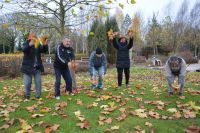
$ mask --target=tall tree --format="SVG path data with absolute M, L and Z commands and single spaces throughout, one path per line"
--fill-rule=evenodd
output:
M 154 13 L 151 21 L 149 24 L 149 29 L 147 34 L 146 37 L 147 44 L 148 44 L 153 47 L 154 53 L 154 57 L 158 52 L 158 47 L 156 46 L 161 45 L 161 40 L 160 35 L 162 34 L 160 34 L 162 29 L 161 28 L 160 24 L 158 22 L 155 14 Z

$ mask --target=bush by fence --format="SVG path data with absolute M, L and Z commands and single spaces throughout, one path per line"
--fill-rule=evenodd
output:
M 0 54 L 0 76 L 4 76 L 7 75 L 12 76 L 16 76 L 20 74 L 20 70 L 22 61 L 22 54 Z

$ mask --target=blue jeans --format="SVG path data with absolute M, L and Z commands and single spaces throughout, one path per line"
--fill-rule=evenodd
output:
M 66 84 L 65 92 L 68 91 L 70 92 L 68 93 L 72 93 L 72 80 L 71 75 L 69 69 L 70 68 L 63 69 L 55 68 L 54 66 L 55 74 L 55 79 L 56 77 L 55 85 L 55 96 L 60 96 L 60 90 L 61 78 L 61 74 L 64 79 Z
M 36 94 L 35 95 L 36 97 L 40 97 L 41 93 L 41 72 L 38 70 L 37 70 L 33 73 L 35 84 Z M 26 92 L 26 97 L 30 97 L 31 88 L 32 80 L 32 74 L 24 74 L 23 76 L 24 80 L 24 84 Z
M 168 91 L 169 93 L 173 92 L 172 85 L 174 82 L 176 75 L 171 74 L 173 75 L 169 76 L 167 76 L 168 85 L 169 87 Z M 181 93 L 183 93 L 183 89 L 185 80 L 185 76 L 182 76 L 178 75 L 178 85 L 180 85 L 180 88 L 179 93 L 183 94 Z
M 102 67 L 96 68 L 92 67 L 92 80 L 96 80 L 97 72 L 98 72 L 99 79 L 98 80 L 98 84 L 96 87 L 96 84 L 92 84 L 92 88 L 94 88 L 98 87 L 100 90 L 102 87 L 102 79 L 104 72 L 104 70 L 103 65 Z

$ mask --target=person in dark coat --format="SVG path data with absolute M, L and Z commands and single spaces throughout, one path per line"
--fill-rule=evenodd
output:
M 180 57 L 175 55 L 176 56 L 171 56 L 167 61 L 165 65 L 166 76 L 168 83 L 169 88 L 168 90 L 169 96 L 173 95 L 173 90 L 174 92 L 173 88 L 175 88 L 171 85 L 174 83 L 175 77 L 178 77 L 178 81 L 179 95 L 182 96 L 183 94 L 183 90 L 185 81 L 186 69 L 186 63 L 184 59 Z
M 72 79 L 69 68 L 68 64 L 71 60 L 75 59 L 75 57 L 74 52 L 72 47 L 70 47 L 71 42 L 70 39 L 69 39 L 65 37 L 63 40 L 63 42 L 57 45 L 55 55 L 55 60 L 54 64 L 55 76 L 56 79 L 55 84 L 55 96 L 58 101 L 60 98 L 60 90 L 61 76 L 61 74 L 64 79 L 66 84 L 65 92 L 68 91 L 70 95 L 74 95 L 74 93 L 72 91 Z
M 37 43 L 36 45 L 37 38 L 35 34 L 31 33 L 30 34 L 27 40 L 23 45 L 22 49 L 24 54 L 22 64 L 21 71 L 23 74 L 24 82 L 24 86 L 26 91 L 25 98 L 28 99 L 30 98 L 31 87 L 32 81 L 32 76 L 34 76 L 36 93 L 35 96 L 36 98 L 40 98 L 41 94 L 41 72 L 45 71 L 44 70 L 44 69 L 41 58 L 41 53 L 44 53 L 48 51 L 47 38 L 43 44 Z
M 116 35 L 118 35 L 118 33 L 114 33 L 113 45 L 117 50 L 117 58 L 116 65 L 118 76 L 118 86 L 121 87 L 122 83 L 123 76 L 123 72 L 124 70 L 126 81 L 126 86 L 129 87 L 130 87 L 129 85 L 130 69 L 130 63 L 129 50 L 132 48 L 133 44 L 133 38 L 130 38 L 129 43 L 128 42 L 126 37 L 124 36 L 120 37 L 119 40 L 117 40 Z

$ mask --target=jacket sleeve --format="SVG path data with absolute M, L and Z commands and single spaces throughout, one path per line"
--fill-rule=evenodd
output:
M 59 44 L 56 48 L 56 53 L 58 57 L 58 58 L 62 63 L 67 64 L 68 63 L 68 59 L 63 58 L 67 56 L 63 55 L 66 53 L 62 52 L 61 44 L 60 46 Z
M 128 49 L 131 49 L 133 45 L 133 38 L 130 38 L 129 44 L 128 45 Z
M 168 59 L 165 65 L 165 70 L 167 78 L 168 77 L 172 76 L 172 73 L 170 68 L 169 65 L 168 61 L 169 61 Z
M 113 46 L 117 49 L 119 49 L 119 45 L 117 39 L 115 37 L 113 40 Z
M 92 74 L 92 69 L 94 66 L 94 62 L 93 62 L 95 54 L 95 52 L 92 52 L 89 59 L 89 72 L 91 76 Z
M 31 46 L 30 46 L 28 41 L 27 41 L 23 44 L 22 51 L 26 53 L 30 51 L 29 50 L 31 49 Z
M 44 53 L 48 51 L 48 45 L 39 45 L 39 49 L 41 53 Z
M 182 59 L 181 68 L 180 72 L 180 76 L 185 76 L 186 72 L 186 67 L 187 69 L 186 63 L 184 59 Z
M 73 48 L 71 48 L 71 60 L 75 60 L 75 56 Z
M 104 74 L 106 73 L 107 69 L 107 61 L 106 56 L 103 52 L 103 62 Z

